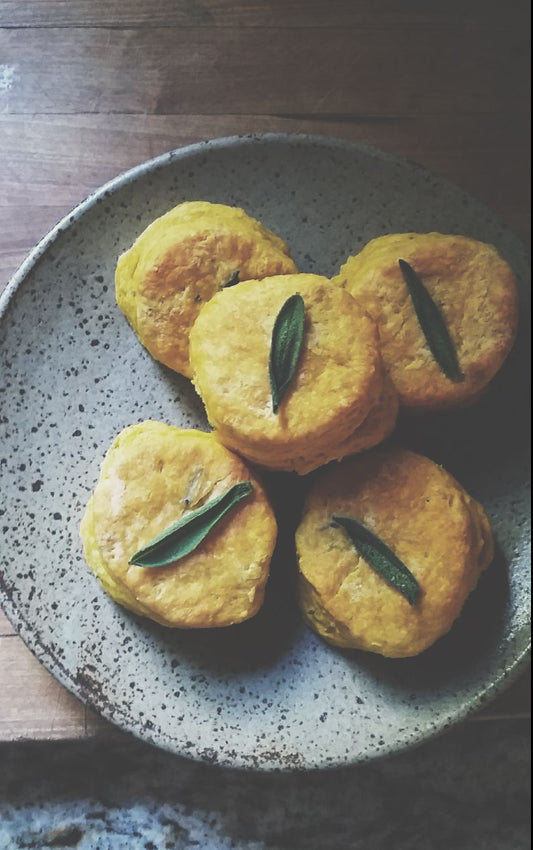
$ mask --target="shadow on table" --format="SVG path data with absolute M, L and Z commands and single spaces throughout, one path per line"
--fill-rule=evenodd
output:
M 0 846 L 10 848 L 78 847 L 78 849 L 181 850 L 200 847 L 204 850 L 259 850 L 339 850 L 361 848 L 368 850 L 471 850 L 472 846 L 493 850 L 526 850 L 529 846 L 529 725 L 524 720 L 468 723 L 410 752 L 353 768 L 290 774 L 241 772 L 193 763 L 157 750 L 125 736 L 104 742 L 8 744 L 0 745 Z

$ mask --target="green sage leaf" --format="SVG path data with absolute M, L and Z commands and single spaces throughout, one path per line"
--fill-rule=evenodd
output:
M 148 568 L 164 566 L 181 559 L 196 549 L 218 522 L 238 503 L 249 495 L 254 490 L 250 481 L 238 483 L 229 488 L 225 493 L 211 500 L 201 507 L 187 514 L 166 529 L 133 555 L 129 562 L 130 564 Z
M 277 413 L 284 395 L 296 371 L 302 347 L 305 321 L 305 307 L 302 295 L 294 294 L 287 299 L 279 311 L 273 328 L 269 361 L 269 370 L 273 411 Z
M 346 532 L 355 548 L 368 564 L 383 578 L 404 596 L 413 607 L 416 602 L 421 589 L 416 579 L 407 567 L 383 541 L 356 519 L 346 516 L 334 515 L 332 518 L 335 524 L 341 526 Z
M 466 378 L 459 366 L 456 350 L 443 316 L 439 308 L 424 285 L 418 274 L 414 270 L 406 261 L 399 259 L 399 266 L 410 294 L 419 323 L 433 356 L 444 374 L 451 380 L 455 382 L 461 382 Z
M 226 288 L 231 287 L 239 283 L 240 281 L 239 277 L 240 271 L 239 269 L 236 269 L 225 283 L 222 284 L 222 288 Z

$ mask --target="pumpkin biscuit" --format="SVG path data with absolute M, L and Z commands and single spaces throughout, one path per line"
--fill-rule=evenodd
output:
M 364 420 L 347 439 L 337 444 L 330 443 L 324 448 L 312 456 L 308 450 L 304 456 L 296 456 L 290 452 L 285 456 L 277 455 L 277 469 L 288 471 L 296 471 L 300 474 L 306 474 L 333 460 L 340 460 L 348 456 L 362 452 L 379 444 L 389 437 L 395 428 L 398 410 L 398 396 L 391 380 L 385 376 L 383 390 L 378 401 Z M 247 459 L 259 465 L 263 465 L 263 455 L 256 456 L 251 450 L 247 448 Z
M 374 322 L 346 291 L 318 275 L 300 274 L 266 278 L 261 281 L 248 281 L 218 293 L 202 310 L 191 332 L 190 349 L 194 383 L 205 405 L 208 417 L 222 443 L 252 461 L 270 469 L 293 470 L 304 473 L 327 461 L 342 456 L 337 448 L 349 441 L 374 409 L 382 403 L 384 376 Z M 276 414 L 273 410 L 269 372 L 269 357 L 274 323 L 283 304 L 296 292 L 302 296 L 305 307 L 304 340 L 296 371 Z M 387 431 L 394 416 L 395 395 L 389 406 L 393 415 L 387 413 Z
M 86 561 L 106 590 L 120 605 L 169 627 L 190 628 L 208 628 L 230 625 L 252 617 L 262 605 L 277 529 L 273 513 L 262 487 L 242 461 L 219 444 L 212 434 L 182 429 L 159 422 L 148 421 L 126 428 L 115 440 L 103 462 L 99 479 L 80 526 Z M 253 491 L 229 511 L 194 550 L 180 560 L 163 567 L 146 568 L 128 564 L 133 555 L 177 520 L 227 491 L 233 484 L 250 480 Z
M 416 656 L 449 631 L 482 572 L 492 560 L 494 547 L 490 523 L 483 509 L 449 473 L 426 457 L 399 448 L 381 448 L 330 467 L 319 476 L 308 496 L 296 537 L 299 566 L 300 603 L 306 622 L 326 640 L 336 646 L 362 649 L 390 657 Z M 418 581 L 420 592 L 414 605 L 372 568 L 358 553 L 346 532 L 332 521 L 333 515 L 352 516 L 380 538 L 403 562 Z
M 401 406 L 420 411 L 460 406 L 473 402 L 501 367 L 514 342 L 518 319 L 518 298 L 514 273 L 493 246 L 463 236 L 434 233 L 402 233 L 382 236 L 371 241 L 356 255 L 349 258 L 334 279 L 363 302 L 378 324 L 383 360 L 399 393 Z M 419 322 L 398 262 L 402 258 L 416 272 L 441 312 L 454 345 L 463 380 L 455 381 L 446 377 L 433 356 Z
M 237 279 L 261 278 L 269 275 L 296 272 L 296 267 L 283 240 L 238 208 L 206 202 L 195 201 L 182 203 L 153 222 L 118 260 L 115 277 L 117 303 L 140 340 L 154 358 L 176 371 L 190 377 L 188 350 L 189 332 L 203 304 L 221 288 Z

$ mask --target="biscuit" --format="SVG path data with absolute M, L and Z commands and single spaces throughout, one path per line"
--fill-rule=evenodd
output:
M 320 455 L 308 464 L 305 471 L 309 471 L 325 464 L 330 460 L 340 460 L 351 455 L 356 454 L 376 446 L 387 439 L 391 435 L 395 428 L 399 404 L 398 395 L 391 380 L 385 374 L 383 382 L 383 387 L 378 401 L 363 421 L 346 440 L 332 447 L 327 454 L 327 460 L 325 455 Z
M 490 523 L 483 509 L 444 469 L 425 457 L 403 449 L 382 447 L 329 468 L 319 475 L 308 496 L 296 537 L 299 566 L 300 603 L 306 622 L 326 640 L 336 646 L 362 649 L 390 657 L 407 657 L 419 654 L 448 632 L 482 572 L 492 560 L 494 547 Z M 418 581 L 420 593 L 414 605 L 372 568 L 358 553 L 346 532 L 332 521 L 333 515 L 352 516 L 379 537 L 403 562 Z
M 191 332 L 190 352 L 194 383 L 204 403 L 208 417 L 222 443 L 253 462 L 270 469 L 291 470 L 304 473 L 343 454 L 339 447 L 348 443 L 356 431 L 377 407 L 375 432 L 390 431 L 394 424 L 396 393 L 389 390 L 387 412 L 383 412 L 384 374 L 379 352 L 375 323 L 347 292 L 324 277 L 307 274 L 268 277 L 260 281 L 248 281 L 218 293 L 202 310 Z M 305 306 L 304 340 L 296 371 L 277 413 L 273 411 L 269 373 L 269 357 L 274 323 L 283 303 L 296 292 L 302 296 Z M 373 443 L 367 432 L 366 440 Z
M 212 434 L 182 429 L 159 422 L 147 421 L 127 428 L 115 439 L 103 462 L 100 477 L 82 520 L 81 533 L 86 561 L 106 591 L 121 605 L 166 626 L 184 628 L 208 628 L 230 625 L 252 617 L 262 605 L 277 529 L 275 519 L 263 488 L 242 461 L 219 444 Z M 135 553 L 182 516 L 215 498 L 240 481 L 251 481 L 254 490 L 218 523 L 199 546 L 183 558 L 164 567 L 144 568 L 128 563 Z
M 188 350 L 189 332 L 202 306 L 220 289 L 238 276 L 239 280 L 296 272 L 296 267 L 283 240 L 268 230 L 241 209 L 207 202 L 196 201 L 182 203 L 153 222 L 118 260 L 115 277 L 117 303 L 140 340 L 154 358 L 174 370 L 190 377 Z
M 339 460 L 374 447 L 388 438 L 395 428 L 398 410 L 398 396 L 391 380 L 385 377 L 382 392 L 378 401 L 360 425 L 344 440 L 339 443 L 330 443 L 313 455 L 309 446 L 304 455 L 299 456 L 290 451 L 284 456 L 280 454 L 276 454 L 276 469 L 283 471 L 295 471 L 302 475 L 306 474 L 332 461 Z M 248 460 L 260 466 L 264 466 L 264 454 L 255 455 L 248 447 L 246 451 Z
M 334 279 L 365 304 L 366 308 L 378 323 L 383 360 L 399 393 L 401 406 L 415 410 L 430 410 L 464 405 L 473 402 L 500 368 L 512 346 L 516 335 L 518 316 L 518 298 L 514 273 L 493 246 L 462 236 L 433 233 L 403 233 L 382 236 L 371 241 L 356 255 L 349 258 Z M 443 315 L 455 348 L 464 380 L 455 381 L 448 379 L 433 357 L 415 312 L 412 300 L 398 263 L 399 258 L 405 260 L 417 273 Z

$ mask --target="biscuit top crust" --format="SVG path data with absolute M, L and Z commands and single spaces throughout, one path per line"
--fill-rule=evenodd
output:
M 138 238 L 132 247 L 119 257 L 115 277 L 117 302 L 144 344 L 155 358 L 189 377 L 188 338 L 190 329 L 202 305 L 238 271 L 240 280 L 297 271 L 285 242 L 239 208 L 199 201 L 182 203 L 154 221 Z
M 305 505 L 302 521 L 296 536 L 301 574 L 318 594 L 324 606 L 342 630 L 353 637 L 359 647 L 394 656 L 408 656 L 418 654 L 449 629 L 492 554 L 490 525 L 482 509 L 444 469 L 427 458 L 407 450 L 389 447 L 376 450 L 345 461 L 327 470 L 318 477 Z M 367 564 L 342 530 L 330 522 L 333 514 L 351 516 L 359 520 L 386 543 L 411 571 L 421 586 L 420 598 L 414 607 Z
M 191 361 L 194 371 L 194 382 L 204 402 L 211 425 L 220 430 L 225 444 L 260 446 L 263 454 L 270 447 L 286 451 L 288 443 L 295 449 L 300 441 L 307 450 L 312 450 L 310 439 L 323 439 L 326 434 L 337 440 L 347 437 L 361 423 L 378 400 L 382 389 L 382 368 L 375 324 L 348 293 L 326 278 L 315 275 L 300 274 L 266 278 L 261 281 L 248 281 L 218 293 L 202 310 L 191 332 Z M 302 296 L 305 306 L 305 327 L 303 344 L 297 368 L 277 414 L 273 414 L 269 373 L 269 357 L 274 323 L 283 303 L 296 292 Z
M 221 446 L 212 434 L 178 428 L 159 422 L 148 421 L 127 428 L 117 437 L 104 460 L 92 503 L 92 521 L 95 540 L 108 572 L 125 586 L 145 609 L 167 624 L 185 627 L 207 627 L 237 622 L 254 613 L 260 605 L 276 536 L 276 523 L 264 491 L 241 460 Z M 127 564 L 133 554 L 187 512 L 222 494 L 235 483 L 252 480 L 253 492 L 218 523 L 199 547 L 174 565 L 149 569 Z
M 433 408 L 446 407 L 465 402 L 479 392 L 498 371 L 514 342 L 518 319 L 518 297 L 514 273 L 493 246 L 463 236 L 434 233 L 405 233 L 382 236 L 369 242 L 360 253 L 348 259 L 335 279 L 362 301 L 378 323 L 383 359 L 398 390 L 402 404 L 409 407 Z M 417 318 L 409 293 L 398 264 L 400 258 L 411 265 L 442 312 L 455 346 L 460 367 L 465 376 L 465 381 L 456 383 L 446 378 L 433 357 Z

